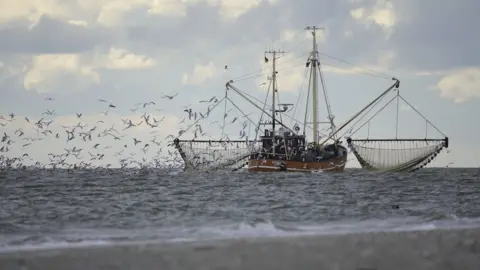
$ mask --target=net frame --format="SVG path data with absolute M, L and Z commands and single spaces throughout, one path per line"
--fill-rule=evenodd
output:
M 260 145 L 258 141 L 250 140 L 233 140 L 229 141 L 225 140 L 183 140 L 175 139 L 174 144 L 184 161 L 184 171 L 194 171 L 233 170 L 237 170 L 246 165 L 246 160 L 250 157 L 252 153 L 256 152 L 260 149 Z
M 412 172 L 424 167 L 428 164 L 441 152 L 443 148 L 448 148 L 448 138 L 442 139 L 354 139 L 348 138 L 347 141 L 349 147 L 363 168 L 373 171 L 396 172 Z M 381 145 L 381 147 L 370 147 L 371 144 Z M 396 145 L 397 147 L 391 147 Z
M 374 171 L 399 172 L 413 172 L 429 164 L 444 148 L 448 148 L 449 144 L 449 138 L 434 125 L 405 99 L 401 96 L 398 87 L 395 96 L 384 105 L 359 127 L 357 128 L 346 137 L 348 146 L 363 168 Z M 365 126 L 368 126 L 368 135 L 370 132 L 370 123 L 374 118 L 396 100 L 396 134 L 395 139 L 352 139 L 352 136 Z M 416 113 L 425 120 L 425 134 L 424 138 L 398 139 L 399 105 L 401 100 Z M 437 131 L 445 137 L 441 139 L 428 138 L 428 127 L 431 126 Z M 354 126 L 362 120 L 375 106 L 379 104 L 380 100 L 369 108 L 366 114 L 364 114 L 355 122 Z M 406 144 L 411 144 L 407 148 Z M 352 126 L 351 130 L 355 129 Z

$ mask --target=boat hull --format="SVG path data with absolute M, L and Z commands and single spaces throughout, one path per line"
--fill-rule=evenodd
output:
M 248 163 L 248 171 L 253 172 L 277 172 L 281 171 L 292 172 L 316 172 L 320 171 L 331 172 L 343 172 L 346 164 L 347 158 L 346 156 L 341 156 L 330 159 L 313 162 L 307 162 L 287 160 L 269 159 L 250 159 Z

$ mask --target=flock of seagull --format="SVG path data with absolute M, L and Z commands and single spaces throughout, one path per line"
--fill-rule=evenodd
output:
M 192 132 L 192 138 L 204 138 L 209 136 L 202 128 L 199 121 L 207 118 L 215 105 L 220 101 L 215 97 L 198 102 L 208 106 L 204 111 L 194 111 L 191 106 L 182 107 L 183 119 L 166 115 L 153 115 L 149 109 L 154 109 L 159 112 L 164 110 L 157 109 L 154 101 L 138 103 L 129 110 L 137 115 L 137 119 L 120 118 L 121 122 L 116 118 L 117 124 L 107 121 L 112 119 L 116 105 L 104 99 L 97 99 L 107 107 L 99 116 L 93 117 L 78 113 L 68 119 L 67 124 L 60 120 L 63 116 L 57 116 L 54 108 L 48 108 L 37 119 L 11 114 L 0 117 L 0 171 L 11 169 L 21 170 L 34 169 L 56 170 L 61 168 L 71 170 L 82 169 L 137 168 L 144 169 L 155 168 L 170 169 L 181 168 L 184 162 L 173 144 L 173 140 L 188 131 Z M 211 124 L 221 128 L 220 121 L 209 121 L 208 133 L 211 131 Z M 171 95 L 163 95 L 163 99 L 172 100 L 179 94 Z M 51 107 L 54 98 L 45 98 L 45 103 Z M 227 124 L 239 123 L 239 117 L 234 117 Z M 245 121 L 240 132 L 240 137 L 245 137 Z M 228 111 L 222 116 L 225 120 L 228 116 Z M 230 139 L 225 135 L 225 141 Z

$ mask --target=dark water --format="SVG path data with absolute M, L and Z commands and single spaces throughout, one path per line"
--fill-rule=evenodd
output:
M 0 248 L 4 250 L 14 248 L 56 246 L 79 244 L 91 245 L 109 243 L 117 241 L 184 241 L 218 238 L 274 236 L 359 231 L 406 229 L 429 229 L 439 227 L 480 226 L 480 169 L 425 169 L 412 174 L 391 174 L 369 173 L 359 170 L 349 170 L 342 174 L 299 174 L 293 173 L 261 174 L 245 173 L 188 174 L 162 171 L 147 173 L 123 172 L 118 170 L 102 171 L 9 172 L 0 176 Z

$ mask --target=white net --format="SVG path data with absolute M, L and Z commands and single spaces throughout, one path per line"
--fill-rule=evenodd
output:
M 349 142 L 349 147 L 357 158 L 362 167 L 372 170 L 387 171 L 394 171 L 398 172 L 403 171 L 414 171 L 424 166 L 434 159 L 437 154 L 445 147 L 446 143 L 444 140 L 356 140 L 358 141 L 353 140 Z
M 250 154 L 259 150 L 258 146 L 259 144 L 252 141 L 208 141 L 180 140 L 176 142 L 176 146 L 183 158 L 186 171 L 201 170 L 207 171 L 229 169 L 238 169 L 245 165 Z

